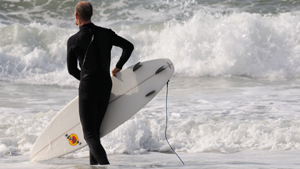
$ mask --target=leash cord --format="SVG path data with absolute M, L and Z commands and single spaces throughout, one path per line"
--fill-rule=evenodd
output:
M 180 160 L 181 161 L 183 165 L 185 165 L 183 161 L 182 160 L 175 151 L 172 147 L 168 141 L 167 136 L 167 126 L 168 120 L 167 109 L 167 105 L 168 91 L 168 86 L 169 80 L 167 83 L 166 98 L 166 121 L 165 134 L 165 138 L 168 144 L 172 150 Z

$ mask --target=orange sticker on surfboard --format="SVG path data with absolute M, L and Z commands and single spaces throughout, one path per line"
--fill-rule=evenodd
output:
M 68 141 L 71 146 L 75 146 L 78 145 L 76 144 L 81 145 L 81 141 L 80 143 L 78 137 L 76 134 L 73 133 L 69 135 L 68 134 L 64 135 L 67 137 Z

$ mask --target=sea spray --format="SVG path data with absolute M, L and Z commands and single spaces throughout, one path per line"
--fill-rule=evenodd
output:
M 193 18 L 183 23 L 171 21 L 159 32 L 145 31 L 150 33 L 141 32 L 141 36 L 148 35 L 145 39 L 144 44 L 148 44 L 148 48 L 141 46 L 144 50 L 138 52 L 148 59 L 155 57 L 167 57 L 172 59 L 177 68 L 175 74 L 182 76 L 192 76 L 196 77 L 205 76 L 247 76 L 251 77 L 294 76 L 298 76 L 299 72 L 299 64 L 298 60 L 299 46 L 299 26 L 297 22 L 298 17 L 288 14 L 284 14 L 277 16 L 262 16 L 257 14 L 241 13 L 235 13 L 228 15 L 214 15 L 203 12 L 198 12 Z M 136 36 L 135 39 L 140 39 Z
M 0 111 L 1 116 L 0 121 L 0 131 L 7 136 L 0 138 L 0 157 L 11 155 L 15 155 L 26 152 L 30 152 L 30 149 L 35 142 L 39 135 L 49 122 L 56 114 L 54 111 L 42 112 L 33 115 L 29 114 L 24 115 L 19 115 L 16 113 L 11 113 L 6 115 Z
M 288 13 L 275 16 L 263 16 L 258 14 L 242 13 L 234 13 L 226 15 L 216 14 L 201 11 L 194 14 L 191 19 L 181 22 L 175 20 L 166 22 L 163 26 L 158 29 L 151 27 L 140 29 L 136 27 L 126 26 L 115 29 L 116 33 L 130 40 L 135 46 L 135 50 L 127 65 L 128 66 L 139 61 L 166 57 L 171 59 L 177 67 L 175 75 L 180 76 L 198 77 L 205 76 L 245 76 L 257 78 L 265 77 L 269 78 L 284 77 L 297 77 L 299 73 L 299 55 L 300 51 L 299 40 L 300 25 L 298 23 L 299 17 Z M 0 79 L 10 81 L 15 81 L 36 84 L 50 84 L 68 86 L 75 86 L 71 76 L 69 78 L 66 69 L 66 44 L 68 37 L 77 31 L 75 28 L 71 30 L 54 26 L 48 26 L 41 24 L 34 23 L 27 26 L 18 24 L 2 27 L 0 36 L 5 38 L 1 38 L 0 43 Z M 112 52 L 112 68 L 120 56 L 121 50 L 115 47 Z M 58 83 L 66 80 L 69 82 L 65 83 Z

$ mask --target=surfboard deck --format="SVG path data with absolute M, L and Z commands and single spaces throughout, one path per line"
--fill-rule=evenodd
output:
M 174 72 L 174 67 L 172 63 L 169 59 L 156 59 L 151 61 L 140 62 L 125 69 L 118 73 L 117 72 L 117 77 L 112 77 L 113 86 L 108 107 L 105 115 L 103 119 L 100 131 L 100 137 L 104 136 L 112 131 L 122 124 L 135 114 L 156 96 L 173 74 Z M 81 125 L 79 117 L 78 102 L 78 97 L 76 97 L 68 104 L 51 120 L 36 141 L 31 150 L 30 161 L 39 161 L 46 160 L 64 155 L 85 147 L 87 144 L 84 139 Z

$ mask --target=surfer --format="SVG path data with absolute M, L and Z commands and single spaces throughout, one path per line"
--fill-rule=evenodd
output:
M 104 28 L 94 25 L 91 21 L 93 10 L 92 6 L 89 2 L 81 1 L 75 7 L 75 24 L 79 26 L 79 31 L 68 39 L 67 46 L 67 65 L 69 73 L 70 74 L 80 81 L 79 88 L 79 113 L 85 139 L 90 149 L 90 165 L 97 165 L 99 164 L 104 165 L 109 164 L 105 150 L 101 144 L 99 134 L 101 123 L 107 108 L 111 91 L 112 85 L 110 74 L 110 68 L 111 52 L 112 46 L 117 46 L 123 49 L 121 56 L 111 74 L 116 77 L 116 73 L 120 71 L 129 58 L 134 48 L 134 46 L 127 40 L 117 35 L 110 29 Z M 79 61 L 80 71 L 77 66 L 77 62 Z

